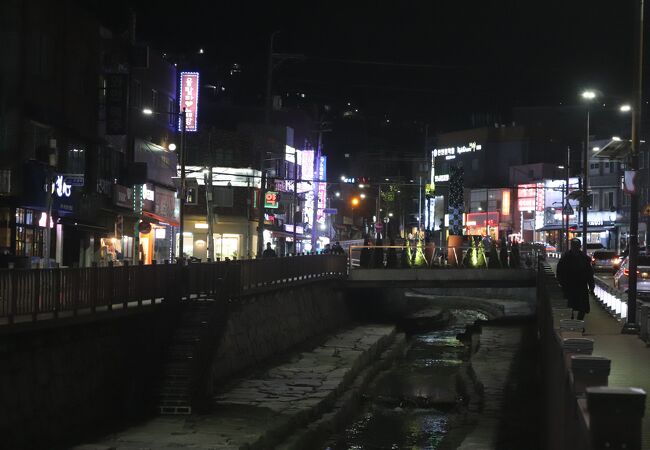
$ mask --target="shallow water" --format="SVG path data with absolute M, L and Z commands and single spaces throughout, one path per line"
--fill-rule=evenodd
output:
M 404 358 L 400 360 L 390 369 L 378 376 L 368 390 L 366 399 L 358 415 L 339 433 L 330 437 L 323 447 L 330 450 L 403 449 L 442 449 L 452 428 L 468 426 L 461 419 L 464 399 L 457 389 L 459 371 L 471 356 L 469 347 L 456 337 L 464 332 L 467 325 L 478 319 L 486 319 L 483 315 L 474 311 L 452 311 L 453 321 L 444 329 L 408 336 L 408 349 Z

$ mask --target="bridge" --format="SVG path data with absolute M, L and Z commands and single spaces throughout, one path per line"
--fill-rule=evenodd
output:
M 376 371 L 403 352 L 404 342 L 390 322 L 401 323 L 422 312 L 461 308 L 481 310 L 488 319 L 536 317 L 544 380 L 545 404 L 536 406 L 545 413 L 543 449 L 598 448 L 619 443 L 639 450 L 650 434 L 650 425 L 643 414 L 646 398 L 640 384 L 608 389 L 607 374 L 619 371 L 617 357 L 607 350 L 609 340 L 575 334 L 581 324 L 569 320 L 551 270 L 542 260 L 531 269 L 472 269 L 450 268 L 375 269 L 348 268 L 345 255 L 306 255 L 279 258 L 200 263 L 0 271 L 0 410 L 0 430 L 10 448 L 36 448 L 54 445 L 71 446 L 137 423 L 151 423 L 151 427 L 136 431 L 129 439 L 160 429 L 156 417 L 197 417 L 212 423 L 211 428 L 195 428 L 216 440 L 214 429 L 219 429 L 225 446 L 267 448 L 282 444 L 286 448 L 308 448 L 314 437 L 340 419 L 341 412 L 353 407 L 344 389 L 362 390 Z M 323 344 L 314 367 L 333 365 L 338 369 L 319 375 L 310 367 L 278 366 L 283 375 L 277 393 L 267 379 L 248 379 L 227 393 L 219 392 L 222 386 L 300 345 L 328 333 L 337 333 Z M 294 397 L 308 386 L 318 386 L 309 398 Z M 466 441 L 487 439 L 482 427 Z M 240 408 L 257 408 L 251 417 L 242 418 Z M 607 357 L 596 357 L 599 345 L 605 349 Z M 376 357 L 376 369 L 362 371 Z M 238 431 L 242 423 L 249 423 L 249 433 Z M 506 378 L 494 381 L 504 390 Z M 217 426 L 214 406 L 221 408 Z M 301 377 L 293 382 L 285 374 Z M 113 441 L 104 448 L 120 447 Z

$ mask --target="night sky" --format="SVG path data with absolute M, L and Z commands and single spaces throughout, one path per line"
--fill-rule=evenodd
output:
M 335 129 L 327 138 L 334 151 L 350 151 L 350 142 L 366 142 L 369 134 L 406 151 L 422 146 L 424 124 L 428 124 L 430 133 L 466 128 L 479 123 L 510 122 L 512 106 L 577 104 L 579 91 L 588 86 L 604 93 L 603 101 L 619 102 L 630 99 L 635 18 L 633 0 L 599 1 L 527 1 L 523 0 L 457 1 L 244 2 L 178 2 L 164 8 L 160 2 L 112 1 L 112 14 L 97 6 L 99 19 L 116 29 L 125 26 L 128 6 L 138 13 L 138 38 L 168 52 L 194 52 L 203 47 L 205 58 L 225 68 L 235 61 L 241 65 L 243 92 L 238 102 L 262 105 L 268 39 L 272 30 L 281 30 L 276 47 L 278 52 L 303 54 L 305 60 L 285 63 L 276 73 L 275 93 L 289 94 L 288 102 L 307 108 L 314 103 L 330 106 Z M 344 110 L 360 110 L 346 124 L 339 120 Z M 366 138 L 360 140 L 353 130 L 361 131 Z M 295 96 L 305 92 L 305 100 Z

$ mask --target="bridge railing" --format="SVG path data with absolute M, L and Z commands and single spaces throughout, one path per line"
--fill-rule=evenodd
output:
M 255 289 L 281 286 L 300 281 L 344 277 L 347 273 L 345 257 L 340 255 L 307 255 L 301 256 L 216 262 L 181 264 L 133 265 L 79 268 L 23 269 L 0 269 L 0 324 L 76 315 L 151 305 L 170 299 L 185 299 L 219 293 L 235 296 Z
M 402 269 L 411 268 L 446 268 L 450 267 L 463 268 L 504 268 L 501 254 L 496 254 L 497 261 L 490 265 L 490 253 L 486 249 L 482 255 L 478 250 L 467 247 L 455 247 L 437 246 L 428 248 L 411 245 L 351 245 L 348 249 L 348 263 L 350 269 L 362 268 L 369 269 L 398 268 Z M 525 268 L 536 269 L 538 260 L 541 254 L 538 250 L 520 250 L 518 260 L 509 249 L 505 259 L 505 268 Z M 477 253 L 475 257 L 471 257 L 473 252 Z

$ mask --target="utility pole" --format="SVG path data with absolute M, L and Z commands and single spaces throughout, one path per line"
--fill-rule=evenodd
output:
M 569 190 L 570 166 L 570 148 L 571 147 L 567 146 L 567 160 L 565 181 L 564 192 L 563 211 L 562 215 L 563 235 L 563 240 L 564 246 L 563 250 L 569 250 L 569 214 L 564 215 L 564 200 L 569 205 L 569 198 L 568 200 Z
M 186 199 L 186 175 L 185 164 L 186 142 L 185 144 L 186 136 L 186 108 L 183 109 L 180 114 L 181 124 L 181 129 L 180 150 L 179 152 L 181 169 L 180 180 L 180 189 L 179 228 L 179 254 L 176 258 L 184 259 L 184 206 Z M 136 247 L 135 251 L 140 251 Z
M 639 334 L 640 327 L 636 320 L 637 294 L 638 241 L 638 209 L 638 187 L 636 185 L 631 193 L 630 214 L 629 265 L 627 312 L 627 319 L 621 333 L 628 334 Z M 639 131 L 641 123 L 642 97 L 643 60 L 644 0 L 638 0 L 638 28 L 637 55 L 634 76 L 634 95 L 632 129 L 632 142 L 629 169 L 636 172 L 638 168 L 638 157 L 640 140 Z
M 587 255 L 588 212 L 589 204 L 588 200 L 589 168 L 589 154 L 590 132 L 590 103 L 587 102 L 586 138 L 583 156 L 583 171 L 582 188 L 583 192 L 582 197 L 582 241 L 583 253 Z
M 274 53 L 274 43 L 276 35 L 281 31 L 277 30 L 271 33 L 268 50 L 265 104 L 265 123 L 268 132 L 271 124 L 272 101 L 273 71 L 284 61 L 290 59 L 304 59 L 304 55 Z M 266 188 L 267 175 L 264 166 L 265 156 L 266 152 L 264 146 L 260 147 L 260 165 L 261 179 L 258 202 L 258 222 L 257 233 L 258 237 L 257 244 L 257 256 L 261 257 L 264 247 L 264 215 L 265 211 L 264 204 L 264 199 Z M 277 65 L 273 65 L 276 59 L 279 61 Z M 297 164 L 297 157 L 293 160 Z
M 213 203 L 212 166 L 211 162 L 208 169 L 204 176 L 206 193 L 207 221 L 208 228 L 207 233 L 208 251 L 207 255 L 209 260 L 213 260 L 215 253 L 214 241 L 213 226 L 214 215 L 213 212 Z
M 291 211 L 292 215 L 291 219 L 293 224 L 293 233 L 294 255 L 297 255 L 298 251 L 297 236 L 297 226 L 296 219 L 297 199 L 298 173 L 297 149 L 294 155 L 294 161 L 293 184 L 293 190 L 292 209 Z

